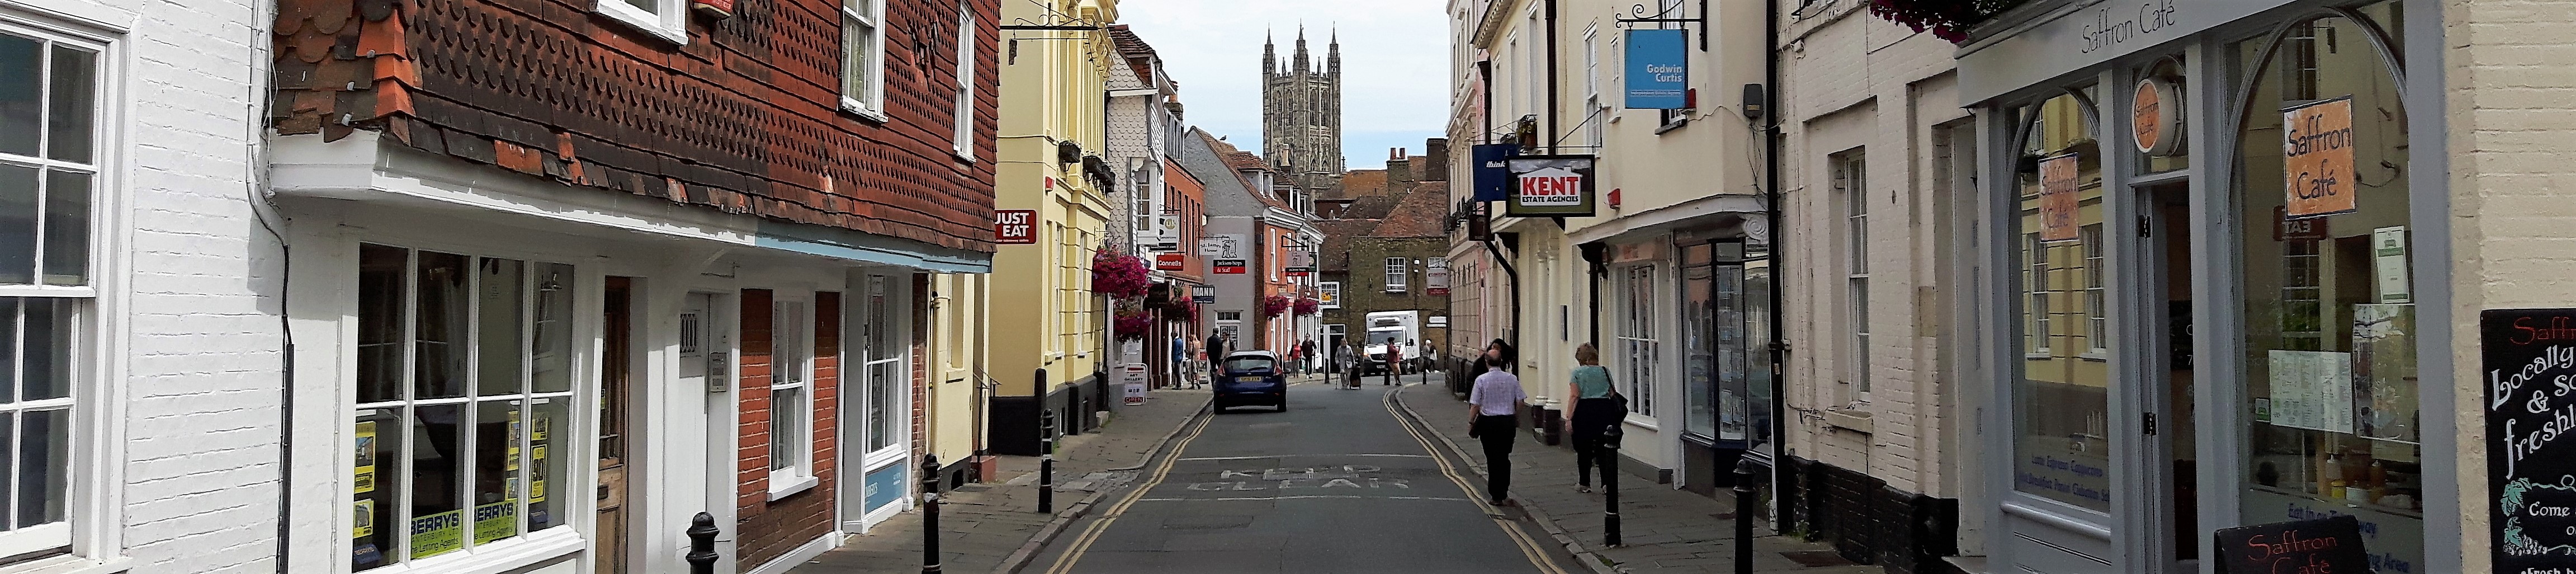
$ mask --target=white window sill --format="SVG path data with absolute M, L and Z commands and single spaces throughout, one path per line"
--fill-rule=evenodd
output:
M 969 151 L 965 150 L 951 149 L 951 155 L 957 160 L 968 163 L 974 163 L 978 161 L 976 157 Z
M 1660 431 L 1660 427 L 1657 421 L 1653 417 L 1637 413 L 1630 413 L 1621 421 L 1626 425 L 1636 427 L 1651 431 Z
M 79 556 L 65 555 L 47 558 L 0 568 L 0 573 L 11 574 L 108 574 L 125 572 L 132 567 L 131 559 L 120 557 L 103 560 L 95 560 Z
M 2078 355 L 2078 358 L 2093 361 L 2102 362 L 2106 362 L 2109 357 L 2107 349 L 2095 348 Z
M 610 4 L 620 0 L 602 0 L 594 12 L 677 46 L 685 46 L 688 40 L 685 25 L 686 20 L 685 9 L 681 18 L 676 19 L 680 24 L 676 27 L 664 25 L 660 15 L 646 13 L 627 6 Z
M 819 478 L 812 476 L 801 476 L 783 480 L 773 475 L 770 482 L 770 488 L 767 495 L 767 500 L 774 501 L 803 492 L 812 488 L 819 484 Z
M 515 538 L 478 546 L 473 552 L 454 552 L 424 559 L 368 570 L 369 574 L 394 574 L 412 572 L 435 572 L 441 574 L 498 574 L 521 571 L 534 564 L 556 559 L 580 551 L 587 546 L 583 538 L 570 528 L 558 527 L 532 533 Z
M 891 118 L 880 110 L 872 109 L 859 100 L 843 97 L 840 101 L 840 109 L 845 112 L 855 114 L 876 122 L 888 122 Z
M 2030 360 L 2049 359 L 2053 358 L 2053 351 L 2046 349 L 2042 349 L 2024 353 L 2024 358 Z

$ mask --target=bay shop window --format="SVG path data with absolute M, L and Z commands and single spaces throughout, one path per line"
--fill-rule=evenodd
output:
M 362 571 L 444 554 L 465 552 L 566 524 L 566 498 L 588 491 L 567 486 L 570 442 L 558 441 L 573 429 L 573 269 L 570 265 L 436 252 L 372 244 L 360 246 L 355 385 L 357 402 L 350 425 L 355 447 L 351 486 L 353 570 Z

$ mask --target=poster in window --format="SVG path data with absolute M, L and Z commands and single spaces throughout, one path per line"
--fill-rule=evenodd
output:
M 2039 163 L 2041 188 L 2039 200 L 2039 211 L 2041 240 L 2051 242 L 2076 240 L 2079 236 L 2079 207 L 2078 192 L 2080 177 L 2079 154 L 2069 153 L 2042 159 Z
M 2411 303 L 2411 278 L 2408 263 L 2407 229 L 2404 225 L 2373 229 L 2372 238 L 2379 302 L 2384 304 Z
M 481 505 L 475 508 L 474 536 L 476 544 L 483 544 L 510 537 L 516 533 L 517 519 L 517 500 L 504 499 L 497 502 Z
M 2355 420 L 2350 353 L 2338 352 L 2270 350 L 2269 363 L 2272 425 L 2353 434 Z
M 2352 126 L 2352 98 L 2347 96 L 2292 106 L 2284 109 L 2284 169 L 2288 215 L 2292 218 L 2319 217 L 2357 211 L 2357 188 L 2352 172 L 2355 160 L 2355 138 Z
M 2576 423 L 2576 354 L 2576 309 L 2498 309 L 2481 313 L 2482 371 L 2477 378 L 2483 389 L 2488 487 L 2495 499 L 2488 507 L 2493 572 L 2505 574 L 2564 573 L 2568 564 L 2576 563 L 2576 445 L 2576 434 L 2566 430 Z
M 511 409 L 508 413 L 507 453 L 504 470 L 509 471 L 515 471 L 520 469 L 520 438 L 522 430 L 522 420 L 520 411 Z
M 2413 306 L 2400 304 L 2358 304 L 2353 306 L 2353 354 L 2351 359 L 2358 413 L 2355 433 L 2365 438 L 2411 443 L 2420 442 L 2416 418 L 2418 411 Z
M 355 423 L 356 439 L 354 493 L 361 494 L 372 492 L 376 489 L 377 445 L 376 422 L 369 421 Z
M 413 518 L 410 527 L 411 558 L 418 559 L 462 549 L 463 517 L 460 509 Z
M 544 502 L 546 495 L 547 467 L 545 463 L 547 456 L 547 445 L 538 445 L 531 450 L 534 461 L 530 479 L 530 503 Z
M 375 501 L 371 499 L 355 500 L 353 507 L 353 538 L 362 539 L 372 536 L 375 531 L 374 525 L 375 515 L 374 509 Z

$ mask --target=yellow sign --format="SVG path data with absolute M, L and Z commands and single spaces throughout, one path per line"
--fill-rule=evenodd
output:
M 475 514 L 474 536 L 477 544 L 483 544 L 516 535 L 517 504 L 515 500 L 505 499 L 501 501 L 476 507 Z
M 462 549 L 462 532 L 463 528 L 461 510 L 453 510 L 414 518 L 410 526 L 411 558 L 417 559 Z
M 355 423 L 356 440 L 354 493 L 362 494 L 375 491 L 376 471 L 377 444 L 376 422 L 368 421 Z
M 522 426 L 521 416 L 519 410 L 511 410 L 508 414 L 508 444 L 504 470 L 509 471 L 519 470 L 520 465 L 520 437 Z
M 2327 216 L 2357 211 L 2357 187 L 2353 174 L 2356 140 L 2352 127 L 2352 102 L 2349 96 L 2298 105 L 2284 109 L 2284 173 L 2286 180 L 2287 216 L 2292 219 Z
M 544 461 L 547 456 L 547 446 L 541 445 L 533 448 L 532 453 L 535 463 L 531 473 L 530 492 L 529 498 L 532 503 L 543 502 L 546 496 L 545 490 L 547 475 Z
M 374 535 L 375 501 L 371 499 L 355 501 L 353 509 L 353 538 L 365 538 Z
M 2046 241 L 2064 241 L 2077 239 L 2079 234 L 2078 202 L 2079 174 L 2079 154 L 2070 153 L 2042 159 L 2039 163 L 2041 190 L 2038 204 L 2041 240 Z

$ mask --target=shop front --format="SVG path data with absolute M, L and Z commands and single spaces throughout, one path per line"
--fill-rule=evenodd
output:
M 1748 211 L 1727 211 L 1693 218 L 1659 221 L 1647 218 L 1577 232 L 1571 239 L 1586 242 L 1587 257 L 1597 258 L 1595 295 L 1599 347 L 1603 366 L 1611 369 L 1614 388 L 1628 399 L 1631 411 L 1623 426 L 1622 462 L 1629 472 L 1705 496 L 1732 496 L 1722 489 L 1734 486 L 1733 468 L 1747 455 L 1766 460 L 1771 438 L 1772 387 L 1768 358 L 1771 269 L 1758 214 Z
M 2415 169 L 2441 152 L 2439 73 L 2410 74 L 2405 62 L 2437 61 L 2437 5 L 2422 1 L 2118 0 L 2032 3 L 1985 24 L 1958 57 L 1965 103 L 1978 114 L 1985 159 L 1979 230 L 1963 260 L 1979 262 L 1977 282 L 2009 288 L 1968 290 L 1961 301 L 1981 325 L 1975 382 L 1988 386 L 1982 464 L 2007 472 L 1989 488 L 1991 536 L 1989 556 L 1995 572 L 2209 572 L 2213 529 L 2345 515 L 2359 518 L 2370 566 L 2381 573 L 2458 571 L 2456 552 L 2426 552 L 2428 532 L 2457 532 L 2452 433 L 2426 423 L 2449 405 L 2448 346 L 2424 330 L 2449 324 L 2447 264 L 2437 255 L 2449 207 L 2441 169 Z

